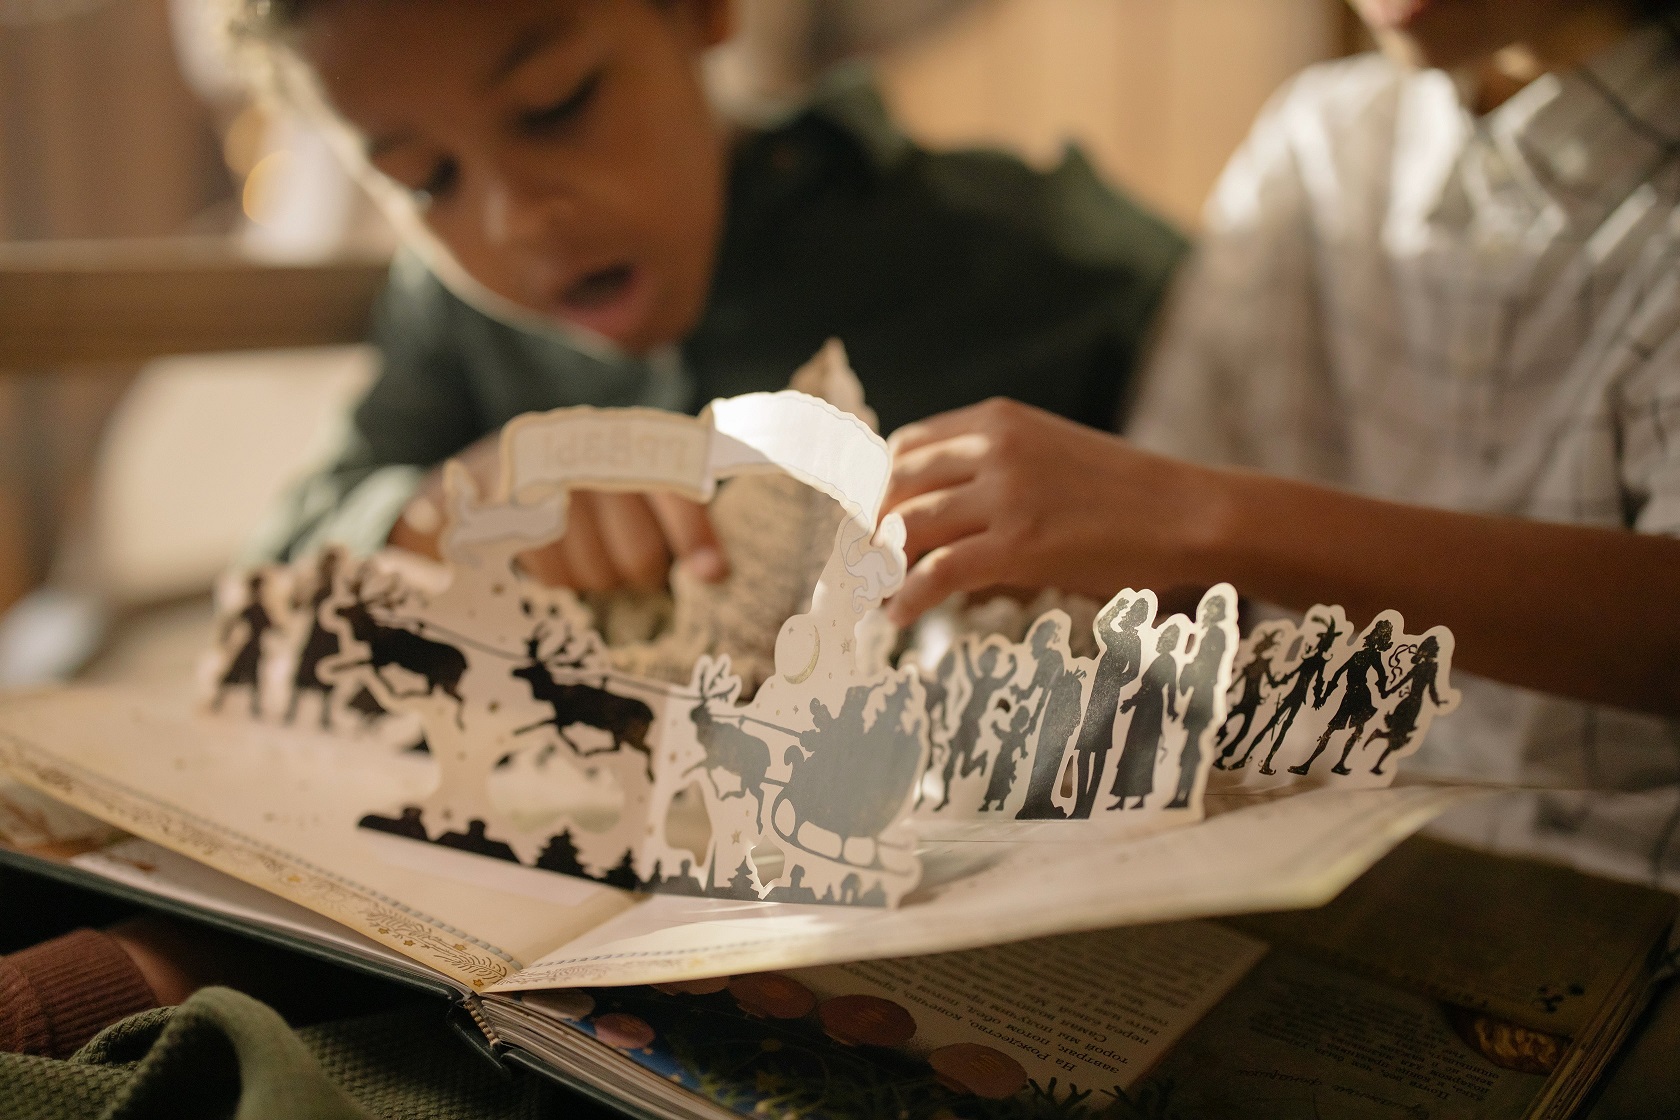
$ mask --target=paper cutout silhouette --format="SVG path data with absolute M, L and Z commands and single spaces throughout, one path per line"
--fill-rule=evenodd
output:
M 1095 614 L 1091 627 L 1097 657 L 1073 657 L 1069 651 L 1070 624 L 1064 611 L 1047 611 L 1019 644 L 968 636 L 940 659 L 945 704 L 962 695 L 961 713 L 953 728 L 930 718 L 933 756 L 945 758 L 944 768 L 929 771 L 919 806 L 918 820 L 957 822 L 995 818 L 1002 808 L 1017 822 L 1092 821 L 1099 827 L 1129 829 L 1198 820 L 1216 733 L 1224 720 L 1236 640 L 1236 596 L 1229 584 L 1209 590 L 1198 608 L 1199 623 L 1180 615 L 1159 619 L 1153 592 L 1124 590 Z M 1017 769 L 1030 757 L 1030 779 L 1018 797 Z M 964 778 L 990 768 L 991 779 L 982 785 Z
M 892 906 L 919 882 L 918 837 L 944 829 L 1129 831 L 1194 823 L 1204 815 L 1204 789 L 1275 794 L 1306 783 L 1382 784 L 1457 696 L 1448 685 L 1452 637 L 1441 629 L 1414 638 L 1391 611 L 1356 635 L 1339 608 L 1315 608 L 1302 624 L 1269 622 L 1239 646 L 1236 591 L 1224 584 L 1207 591 L 1193 616 L 1159 617 L 1153 592 L 1124 590 L 1101 609 L 1067 600 L 1030 620 L 1017 608 L 1012 637 L 964 632 L 926 671 L 888 659 L 898 636 L 877 608 L 904 580 L 903 523 L 878 516 L 890 465 L 884 442 L 851 410 L 866 412 L 841 351 L 831 345 L 798 378 L 831 400 L 789 391 L 716 401 L 697 419 L 642 409 L 567 409 L 521 417 L 503 429 L 501 483 L 485 496 L 457 464 L 446 468 L 442 565 L 391 552 L 355 560 L 337 551 L 224 581 L 217 644 L 201 671 L 209 704 L 350 735 L 371 726 L 375 743 L 428 749 L 439 780 L 420 803 L 368 807 L 365 828 L 622 887 L 735 899 Z M 668 629 L 613 648 L 601 636 L 617 607 L 527 580 L 515 557 L 564 533 L 571 489 L 670 490 L 707 501 L 736 572 L 723 587 L 701 587 L 677 572 Z
M 1300 785 L 1338 784 L 1356 788 L 1387 785 L 1394 774 L 1389 760 L 1415 752 L 1435 717 L 1452 712 L 1460 695 L 1448 685 L 1453 638 L 1442 626 L 1411 636 L 1398 612 L 1384 611 L 1362 631 L 1350 625 L 1341 607 L 1319 605 L 1308 611 L 1299 625 L 1285 620 L 1262 623 L 1243 644 L 1227 716 L 1219 731 L 1214 783 L 1220 792 L 1277 790 Z M 1340 748 L 1334 762 L 1325 766 L 1319 759 L 1332 746 Z M 1250 765 L 1263 745 L 1258 765 Z

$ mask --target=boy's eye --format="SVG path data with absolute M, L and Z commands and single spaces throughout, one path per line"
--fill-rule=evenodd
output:
M 458 165 L 453 158 L 445 158 L 438 162 L 423 182 L 409 188 L 417 204 L 423 209 L 450 192 L 458 178 Z
M 540 134 L 562 126 L 577 117 L 593 98 L 600 84 L 602 74 L 598 70 L 588 77 L 572 92 L 557 102 L 542 108 L 521 113 L 518 119 L 521 129 L 530 134 Z

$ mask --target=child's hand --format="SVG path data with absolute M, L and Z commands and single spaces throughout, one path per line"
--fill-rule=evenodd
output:
M 668 493 L 644 494 L 579 490 L 571 492 L 564 538 L 519 556 L 522 569 L 544 584 L 594 592 L 626 588 L 663 589 L 673 561 L 679 559 L 692 574 L 706 582 L 719 582 L 729 573 L 704 506 Z M 441 468 L 428 475 L 409 510 L 391 531 L 388 544 L 437 559 L 444 504 Z M 485 437 L 457 456 L 484 494 L 493 493 L 499 464 L 499 435 Z
M 1210 501 L 1219 494 L 1209 471 L 1137 450 L 1119 438 L 1012 401 L 995 399 L 902 428 L 889 440 L 895 459 L 886 507 L 905 518 L 910 574 L 887 608 L 894 621 L 903 626 L 954 592 L 997 588 L 1057 588 L 1103 600 L 1124 586 L 1168 589 L 1198 581 L 1195 561 L 1213 528 Z

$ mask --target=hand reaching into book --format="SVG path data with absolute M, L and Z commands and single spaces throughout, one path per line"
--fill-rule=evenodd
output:
M 1198 524 L 1200 468 L 1138 450 L 1120 438 L 1013 401 L 995 399 L 903 427 L 892 436 L 893 472 L 885 507 L 904 517 L 911 571 L 887 610 L 903 626 L 951 594 L 995 588 L 1057 588 L 1102 600 L 1123 586 L 1169 589 L 1185 583 Z
M 719 582 L 728 575 L 728 567 L 703 505 L 667 493 L 642 494 L 579 490 L 571 493 L 567 516 L 567 532 L 562 539 L 521 555 L 520 564 L 529 575 L 550 586 L 563 586 L 586 592 L 602 592 L 630 588 L 650 590 L 663 588 L 674 560 L 704 582 Z M 388 539 L 390 545 L 437 559 L 445 507 L 442 467 L 431 471 Z M 467 468 L 483 495 L 494 492 L 499 468 L 499 432 L 478 441 L 455 458 Z

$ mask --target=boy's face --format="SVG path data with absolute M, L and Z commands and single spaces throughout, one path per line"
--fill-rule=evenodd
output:
M 727 0 L 500 0 L 486 5 L 455 0 L 336 0 L 311 10 L 299 31 L 298 52 L 316 73 L 331 106 L 359 133 L 373 167 L 417 197 L 423 221 L 471 277 L 513 304 L 598 334 L 637 354 L 686 336 L 704 309 L 723 218 L 727 142 L 705 99 L 698 72 L 699 54 L 727 36 Z

